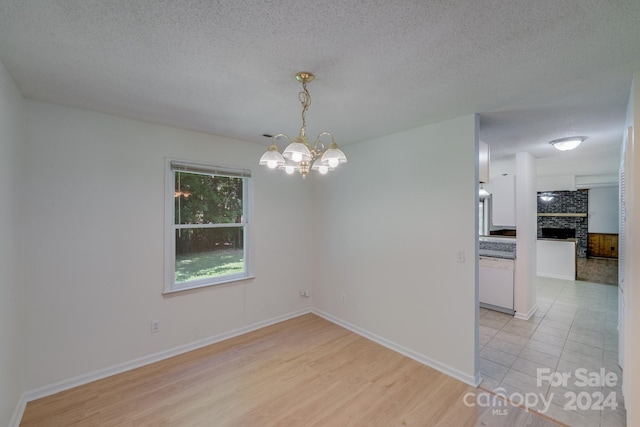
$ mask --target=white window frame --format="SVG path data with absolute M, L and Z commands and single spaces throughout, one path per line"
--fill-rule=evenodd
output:
M 241 281 L 253 278 L 253 246 L 251 225 L 251 213 L 252 183 L 250 170 L 237 167 L 208 165 L 172 158 L 165 158 L 165 261 L 164 294 L 218 285 L 226 283 Z M 212 278 L 208 278 L 181 283 L 175 283 L 176 241 L 175 236 L 177 228 L 221 228 L 224 227 L 243 227 L 244 268 L 244 272 Z M 175 170 L 198 173 L 207 173 L 243 179 L 243 214 L 242 223 L 218 224 L 199 224 L 181 225 L 175 223 Z

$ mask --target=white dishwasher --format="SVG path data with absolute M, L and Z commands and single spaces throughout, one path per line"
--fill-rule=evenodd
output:
M 479 302 L 481 307 L 498 311 L 510 314 L 514 314 L 514 267 L 515 261 L 512 259 L 507 259 L 479 256 Z

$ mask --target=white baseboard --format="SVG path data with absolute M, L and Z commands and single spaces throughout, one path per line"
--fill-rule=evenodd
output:
M 406 348 L 400 345 L 359 327 L 320 310 L 313 308 L 311 312 L 327 320 L 366 338 L 394 351 L 441 372 L 474 387 L 478 386 L 481 379 L 479 374 L 474 376 L 465 373 L 448 365 L 432 359 L 426 356 Z
M 8 427 L 19 427 L 26 407 L 27 401 L 24 392 L 21 396 L 9 422 Z
M 35 389 L 25 392 L 23 396 L 24 404 L 18 418 L 18 425 L 24 410 L 24 406 L 28 402 L 85 384 L 156 362 L 172 357 L 231 338 L 268 326 L 312 312 L 310 308 L 305 308 L 246 326 L 169 349 L 105 368 L 83 374 Z M 19 411 L 16 408 L 16 415 Z
M 529 320 L 537 310 L 538 309 L 538 305 L 537 303 L 526 313 L 524 313 L 516 311 L 514 317 L 518 319 L 525 320 Z

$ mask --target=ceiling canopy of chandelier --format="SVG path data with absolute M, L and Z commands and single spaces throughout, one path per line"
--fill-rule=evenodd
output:
M 302 124 L 298 136 L 292 141 L 286 134 L 282 133 L 275 135 L 269 148 L 260 159 L 259 164 L 264 165 L 271 169 L 277 168 L 284 170 L 289 174 L 293 174 L 297 169 L 304 179 L 311 169 L 323 174 L 335 169 L 339 164 L 347 162 L 347 158 L 334 141 L 333 135 L 326 131 L 319 134 L 311 145 L 306 135 L 306 113 L 311 103 L 311 97 L 306 87 L 307 83 L 312 81 L 314 77 L 313 73 L 303 71 L 296 74 L 295 79 L 302 83 L 303 90 L 299 93 L 298 97 L 302 105 Z M 279 139 L 286 139 L 289 143 L 281 155 L 275 142 Z M 330 141 L 328 148 L 322 143 L 322 138 Z

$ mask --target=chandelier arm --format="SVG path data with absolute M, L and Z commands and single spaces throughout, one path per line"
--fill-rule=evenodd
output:
M 331 138 L 331 143 L 335 143 L 333 135 L 329 132 L 327 131 L 323 131 L 325 132 L 320 133 L 316 139 L 319 140 L 322 136 L 327 135 Z
M 276 141 L 277 139 L 281 137 L 285 138 L 287 139 L 289 144 L 292 142 L 289 136 L 283 133 L 281 133 L 274 136 L 273 135 L 272 141 L 272 145 L 276 145 L 277 148 Z
M 323 154 L 326 148 L 324 144 L 321 140 L 324 135 L 328 135 L 331 139 L 331 142 L 334 142 L 333 137 L 331 133 L 327 131 L 326 131 L 319 134 L 314 141 L 311 147 L 311 149 L 314 153 L 314 158 L 319 157 Z
M 312 149 L 316 151 L 316 156 L 321 156 L 324 152 L 326 148 L 324 144 L 321 140 L 322 137 L 326 135 L 330 137 L 331 139 L 331 143 L 335 144 L 333 136 L 330 132 L 326 131 L 324 131 L 317 136 L 312 146 Z M 319 152 L 316 148 L 318 144 L 320 145 L 321 149 Z

